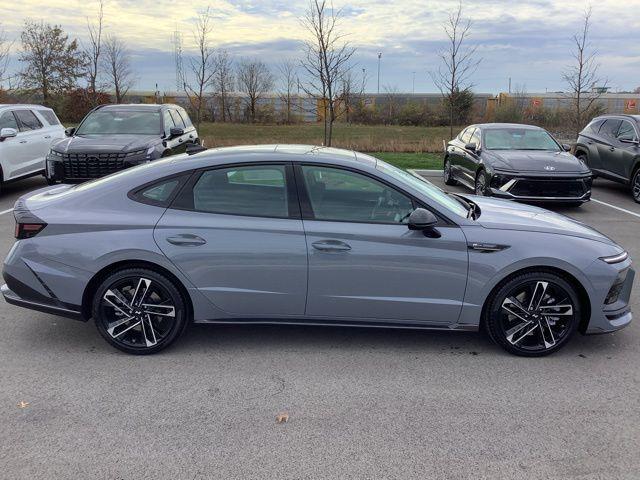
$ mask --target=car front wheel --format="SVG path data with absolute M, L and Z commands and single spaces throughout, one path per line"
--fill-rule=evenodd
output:
M 533 357 L 547 355 L 556 351 L 565 345 L 577 328 L 580 318 L 580 305 L 576 291 L 565 279 L 553 273 L 541 271 L 522 274 L 510 279 L 501 286 L 489 300 L 485 313 L 484 324 L 492 340 L 509 352 L 517 355 Z
M 631 184 L 632 190 L 632 195 L 634 200 L 638 203 L 640 203 L 640 168 L 637 168 L 632 178 Z
M 184 300 L 176 286 L 170 279 L 152 270 L 141 268 L 132 268 L 118 271 L 105 278 L 95 292 L 92 307 L 92 314 L 99 332 L 113 346 L 125 352 L 133 354 L 148 354 L 155 353 L 169 346 L 180 336 L 186 325 L 186 312 Z
M 480 170 L 476 175 L 475 186 L 475 194 L 481 196 L 489 196 L 491 195 L 489 187 L 489 183 L 486 172 L 484 170 Z
M 453 177 L 451 169 L 451 164 L 449 158 L 447 158 L 444 163 L 443 178 L 445 184 L 450 186 L 454 186 L 458 184 L 458 183 Z

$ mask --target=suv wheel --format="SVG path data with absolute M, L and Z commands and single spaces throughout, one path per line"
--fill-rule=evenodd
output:
M 565 345 L 577 328 L 580 318 L 580 306 L 576 290 L 561 277 L 552 273 L 542 271 L 522 274 L 509 280 L 497 290 L 487 305 L 484 321 L 486 329 L 493 341 L 509 352 L 517 355 L 533 357 L 547 355 L 556 351 Z
M 142 268 L 132 268 L 118 271 L 108 276 L 100 285 L 95 292 L 92 305 L 92 314 L 99 332 L 111 345 L 125 352 L 133 354 L 151 354 L 166 348 L 176 340 L 184 330 L 186 325 L 186 309 L 182 296 L 172 281 L 157 272 Z
M 458 184 L 458 182 L 453 178 L 451 170 L 451 164 L 449 158 L 445 159 L 443 174 L 443 179 L 445 184 L 450 186 L 454 186 Z
M 640 203 L 640 167 L 635 170 L 635 171 L 631 181 L 632 193 L 632 195 L 634 199 L 637 203 Z

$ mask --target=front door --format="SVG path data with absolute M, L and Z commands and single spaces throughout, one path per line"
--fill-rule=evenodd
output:
M 164 253 L 218 309 L 235 316 L 301 316 L 304 312 L 307 287 L 307 249 L 295 189 L 289 188 L 293 184 L 291 167 L 284 164 L 270 165 L 258 164 L 211 169 L 200 173 L 185 188 L 159 221 L 154 232 L 156 242 Z
M 315 165 L 303 165 L 297 171 L 298 184 L 304 185 L 310 211 L 305 213 L 304 227 L 309 255 L 309 281 L 306 314 L 312 317 L 350 318 L 362 321 L 416 322 L 445 325 L 456 322 L 460 313 L 466 285 L 468 257 L 465 237 L 457 226 L 449 226 L 443 223 L 437 227 L 440 238 L 430 237 L 423 232 L 408 230 L 407 217 L 416 205 L 412 199 L 394 188 L 368 176 L 345 169 Z

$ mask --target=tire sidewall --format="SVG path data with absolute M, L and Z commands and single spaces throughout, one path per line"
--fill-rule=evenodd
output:
M 166 348 L 176 341 L 184 331 L 187 324 L 186 318 L 187 314 L 184 300 L 180 292 L 173 282 L 163 275 L 149 269 L 141 268 L 130 268 L 117 271 L 107 276 L 100 284 L 93 295 L 92 302 L 92 317 L 99 332 L 106 341 L 116 348 L 127 353 L 142 355 L 155 353 Z M 101 300 L 106 291 L 116 282 L 130 277 L 144 277 L 160 284 L 165 288 L 172 298 L 176 312 L 175 322 L 169 334 L 160 342 L 156 345 L 152 347 L 135 348 L 124 345 L 114 340 L 108 332 L 104 323 L 100 317 L 100 310 Z
M 488 185 L 488 181 L 486 172 L 484 169 L 480 169 L 476 175 L 476 180 L 474 186 L 474 192 L 476 195 L 485 196 L 490 196 L 487 192 Z M 482 192 L 478 193 L 478 188 L 477 190 L 478 183 L 480 178 L 484 178 L 485 186 Z
M 507 280 L 494 291 L 487 305 L 484 321 L 485 328 L 491 339 L 508 352 L 519 356 L 536 357 L 548 355 L 560 349 L 569 342 L 577 329 L 581 318 L 581 307 L 579 299 L 574 287 L 562 277 L 554 273 L 541 271 L 542 272 L 531 272 L 518 275 Z M 573 304 L 575 314 L 571 325 L 565 336 L 551 348 L 540 351 L 531 351 L 519 348 L 507 341 L 503 327 L 501 323 L 499 314 L 503 300 L 512 290 L 526 283 L 537 280 L 548 281 L 556 284 L 565 290 L 569 295 Z
M 637 167 L 631 179 L 631 195 L 635 202 L 640 203 L 640 194 L 636 197 L 634 194 L 633 189 L 635 184 L 640 178 L 640 167 Z

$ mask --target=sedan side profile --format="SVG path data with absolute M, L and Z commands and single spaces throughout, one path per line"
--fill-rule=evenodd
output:
M 610 239 L 581 223 L 539 208 L 491 198 L 447 194 L 430 183 L 372 157 L 354 152 L 321 147 L 271 145 L 210 150 L 188 157 L 170 157 L 81 185 L 48 187 L 19 198 L 14 209 L 17 241 L 4 262 L 2 294 L 10 304 L 84 320 L 93 318 L 101 335 L 114 347 L 133 354 L 155 353 L 173 343 L 190 323 L 329 325 L 457 330 L 486 330 L 494 341 L 511 353 L 527 356 L 546 355 L 564 346 L 576 331 L 589 334 L 616 331 L 632 321 L 629 301 L 634 275 L 627 253 Z
M 625 184 L 630 185 L 632 195 L 635 201 L 640 203 L 640 115 L 607 115 L 598 117 L 592 120 L 579 135 L 576 146 L 576 155 L 590 167 L 595 175 Z
M 570 146 L 560 144 L 546 131 L 540 127 L 516 124 L 496 124 L 477 124 L 466 128 L 456 138 L 449 142 L 445 153 L 444 166 L 444 180 L 447 185 L 454 185 L 460 183 L 474 190 L 477 195 L 492 196 L 508 199 L 531 202 L 552 202 L 578 206 L 590 200 L 591 192 L 592 174 L 586 164 L 569 153 Z

